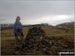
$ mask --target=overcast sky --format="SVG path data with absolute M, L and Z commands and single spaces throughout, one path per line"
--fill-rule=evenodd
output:
M 38 0 L 40 1 L 35 0 L 37 1 L 31 0 L 33 1 L 29 0 L 31 1 L 19 0 L 0 0 L 0 24 L 14 23 L 16 19 L 17 16 L 20 16 L 21 18 L 21 23 L 24 24 L 35 24 L 42 23 L 46 23 L 50 24 L 55 25 L 66 22 L 74 21 L 74 0 L 69 0 L 71 1 L 63 0 L 65 1 L 61 0 L 63 1 L 59 0 L 55 1 L 55 0 L 54 1 L 50 0 L 51 1 L 45 0 L 47 1 L 43 0 L 45 1 L 41 0 L 42 1 Z

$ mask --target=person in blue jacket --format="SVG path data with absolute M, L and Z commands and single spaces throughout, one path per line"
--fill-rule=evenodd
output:
M 20 21 L 20 17 L 18 15 L 14 24 L 14 31 L 16 43 L 16 49 L 19 49 L 18 41 L 18 37 L 19 35 L 21 40 L 22 46 L 23 48 L 24 42 L 24 38 L 23 31 L 23 27 Z

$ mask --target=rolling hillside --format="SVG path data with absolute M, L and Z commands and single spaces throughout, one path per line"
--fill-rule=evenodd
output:
M 2 30 L 1 33 L 1 48 L 2 50 L 1 51 L 2 55 L 9 55 L 16 54 L 16 55 L 20 54 L 24 55 L 22 54 L 29 55 L 54 55 L 59 53 L 57 52 L 64 51 L 74 51 L 74 31 L 73 30 L 71 31 L 70 32 L 71 28 L 67 30 L 67 28 L 64 30 L 63 26 L 62 28 L 59 28 L 57 25 L 56 27 L 52 26 L 41 26 L 42 30 L 44 31 L 46 36 L 48 39 L 46 40 L 52 39 L 54 40 L 50 40 L 55 44 L 57 44 L 52 46 L 53 47 L 48 47 L 49 50 L 43 51 L 45 52 L 41 51 L 27 50 L 22 50 L 24 51 L 18 50 L 20 51 L 15 51 L 15 40 L 13 32 L 13 29 Z M 28 27 L 24 27 L 23 32 L 24 34 L 24 38 L 26 38 L 26 36 L 28 33 L 29 29 L 33 28 L 32 27 L 32 26 Z

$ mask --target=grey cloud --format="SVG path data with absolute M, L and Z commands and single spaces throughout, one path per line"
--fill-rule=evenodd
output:
M 22 17 L 20 18 L 26 19 L 24 20 L 28 20 L 32 19 L 33 20 L 42 16 L 55 15 L 73 15 L 74 11 L 74 1 L 41 1 L 43 0 L 39 1 L 29 1 L 19 0 L 21 1 L 15 0 L 5 0 L 7 1 L 3 0 L 0 0 L 0 21 L 2 21 L 1 23 L 4 22 L 6 21 L 3 21 L 2 20 L 1 17 L 4 17 L 3 20 L 6 19 L 8 19 L 9 17 L 9 19 L 14 21 L 16 16 L 18 15 Z M 7 20 L 6 20 L 7 23 L 9 21 Z

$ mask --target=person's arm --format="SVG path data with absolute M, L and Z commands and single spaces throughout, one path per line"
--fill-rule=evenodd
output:
M 15 33 L 16 31 L 16 22 L 13 26 L 13 29 Z
M 23 26 L 20 22 L 20 26 L 22 30 L 23 28 Z

